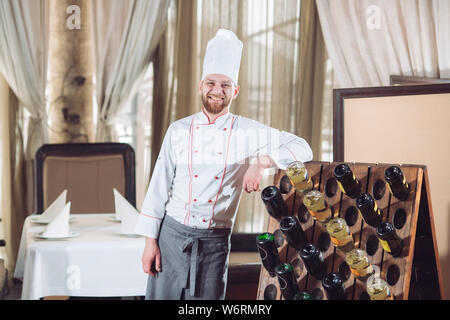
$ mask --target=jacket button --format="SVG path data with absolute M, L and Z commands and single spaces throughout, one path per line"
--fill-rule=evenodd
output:
M 197 176 L 199 175 L 194 175 L 195 178 L 199 177 Z
M 201 220 L 205 223 L 207 221 L 205 219 Z
M 208 200 L 209 203 L 213 202 L 211 201 L 213 200 Z
M 195 198 L 192 200 L 195 202 L 198 200 Z

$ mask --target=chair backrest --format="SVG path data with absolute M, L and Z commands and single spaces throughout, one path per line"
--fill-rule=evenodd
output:
M 47 144 L 40 147 L 36 153 L 35 196 L 36 213 L 40 214 L 60 195 L 63 190 L 67 188 L 67 201 L 71 201 L 71 213 L 115 213 L 113 188 L 117 189 L 134 207 L 136 203 L 135 188 L 135 161 L 134 150 L 130 145 L 122 143 L 70 143 L 68 144 Z

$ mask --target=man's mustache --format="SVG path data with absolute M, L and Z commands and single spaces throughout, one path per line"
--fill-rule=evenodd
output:
M 208 97 L 216 99 L 223 99 L 226 97 L 223 95 L 214 95 L 211 94 L 207 95 Z

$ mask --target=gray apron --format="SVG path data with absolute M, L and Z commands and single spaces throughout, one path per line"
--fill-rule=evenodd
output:
M 158 242 L 161 254 L 161 271 L 154 277 L 149 275 L 147 285 L 146 300 L 194 300 L 198 299 L 217 300 L 223 300 L 225 296 L 230 242 L 231 228 L 217 229 L 197 229 L 186 226 L 178 222 L 166 214 L 160 228 Z

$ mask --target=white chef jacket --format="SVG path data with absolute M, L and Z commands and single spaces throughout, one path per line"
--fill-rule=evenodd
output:
M 197 113 L 172 123 L 167 130 L 135 228 L 135 233 L 154 238 L 158 237 L 160 225 L 165 214 L 167 214 L 182 224 L 195 228 L 232 228 L 241 196 L 243 177 L 252 160 L 263 155 L 269 155 L 280 169 L 285 170 L 289 163 L 299 160 L 303 162 L 312 160 L 312 150 L 305 140 L 290 133 L 275 129 L 253 120 L 227 112 L 211 122 L 203 110 Z

